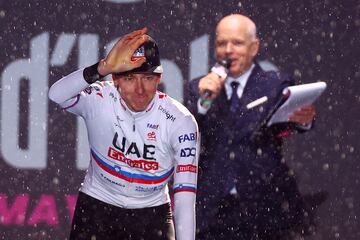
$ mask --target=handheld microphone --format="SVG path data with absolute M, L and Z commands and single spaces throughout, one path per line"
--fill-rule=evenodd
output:
M 229 70 L 229 68 L 231 65 L 231 59 L 227 58 L 224 58 L 218 62 L 211 68 L 211 72 L 215 73 L 216 74 L 220 77 L 224 79 L 226 78 Z M 203 97 L 205 99 L 211 96 L 212 95 L 212 91 L 206 89 L 204 92 Z

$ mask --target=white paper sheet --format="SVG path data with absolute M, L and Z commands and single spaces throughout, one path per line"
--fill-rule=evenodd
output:
M 283 90 L 284 97 L 289 96 L 285 102 L 277 109 L 268 122 L 267 127 L 275 123 L 288 122 L 290 117 L 292 113 L 299 109 L 303 106 L 312 104 L 323 92 L 327 86 L 325 82 L 318 82 L 314 83 L 306 84 L 301 85 L 291 86 Z

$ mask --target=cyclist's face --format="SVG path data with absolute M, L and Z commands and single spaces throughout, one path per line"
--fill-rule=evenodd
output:
M 158 85 L 160 81 L 161 75 L 156 74 L 142 73 L 135 73 L 131 74 L 116 76 L 118 75 L 113 75 L 113 80 L 115 85 L 126 104 L 131 110 L 137 112 L 145 110 L 153 98 L 156 92 Z

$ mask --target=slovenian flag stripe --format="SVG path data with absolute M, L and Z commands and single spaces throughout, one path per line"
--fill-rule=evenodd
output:
M 162 175 L 158 176 L 152 176 L 127 172 L 113 166 L 112 166 L 104 161 L 91 149 L 91 155 L 92 157 L 99 166 L 105 171 L 112 175 L 127 181 L 129 182 L 133 182 L 145 184 L 156 184 L 161 183 L 165 181 L 170 177 L 174 170 L 174 168 L 170 169 L 169 171 Z

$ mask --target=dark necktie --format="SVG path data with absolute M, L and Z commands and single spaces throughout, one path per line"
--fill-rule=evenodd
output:
M 234 81 L 230 83 L 232 90 L 232 94 L 230 100 L 230 111 L 234 113 L 238 110 L 239 106 L 239 99 L 237 95 L 237 91 L 239 84 L 238 82 Z

